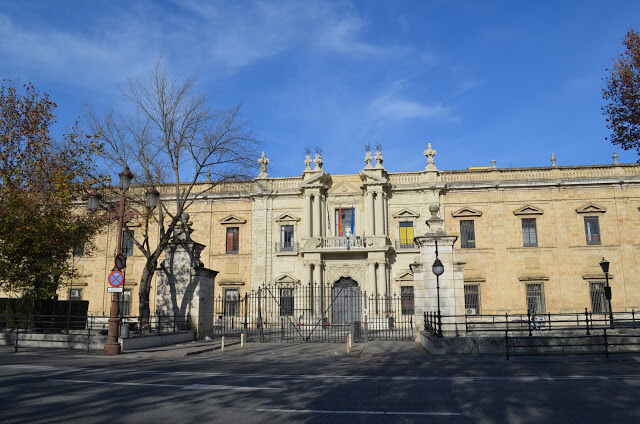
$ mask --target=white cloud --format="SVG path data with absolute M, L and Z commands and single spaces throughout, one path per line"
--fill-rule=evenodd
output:
M 440 118 L 441 119 L 454 120 L 458 119 L 453 115 L 453 108 L 439 103 L 425 103 L 402 96 L 399 93 L 407 83 L 403 80 L 398 80 L 393 82 L 390 88 L 372 101 L 370 108 L 372 112 L 380 118 L 394 120 L 401 120 L 417 118 L 430 119 Z

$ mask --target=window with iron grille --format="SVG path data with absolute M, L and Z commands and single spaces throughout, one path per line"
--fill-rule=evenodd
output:
M 608 312 L 607 302 L 605 296 L 604 292 L 605 282 L 590 282 L 590 289 L 591 309 L 593 313 L 604 313 Z
M 285 251 L 289 251 L 293 250 L 294 246 L 294 225 L 281 225 L 281 250 Z
M 409 249 L 414 248 L 414 235 L 413 222 L 399 222 L 400 238 L 400 249 Z
M 226 227 L 226 254 L 237 254 L 239 250 L 238 251 L 239 245 L 239 227 Z
M 522 221 L 523 247 L 537 247 L 538 245 L 537 237 L 536 218 L 523 218 Z
M 130 236 L 128 231 L 123 231 L 122 238 L 122 243 L 121 247 L 122 251 L 122 254 L 126 256 L 132 256 L 134 250 L 133 233 L 132 231 Z
M 83 243 L 82 245 L 74 247 L 73 252 L 73 256 L 76 257 L 83 257 L 85 253 L 85 246 Z
M 293 288 L 279 288 L 280 300 L 280 316 L 293 316 L 294 312 L 294 292 Z
M 82 300 L 82 289 L 70 289 L 69 292 L 69 300 L 75 301 L 80 300 Z
M 600 245 L 601 243 L 599 227 L 599 221 L 597 216 L 592 217 L 584 217 L 585 229 L 586 241 L 587 245 Z
M 479 285 L 475 284 L 470 285 L 464 285 L 465 312 L 466 315 L 476 315 L 480 313 Z
M 543 286 L 540 282 L 535 284 L 526 284 L 526 293 L 527 307 L 529 311 L 532 315 L 541 314 L 545 313 L 545 306 L 544 299 Z
M 474 221 L 472 220 L 461 220 L 460 223 L 461 245 L 462 248 L 475 248 L 476 246 L 475 240 Z
M 226 316 L 238 316 L 239 312 L 239 289 L 225 289 L 225 306 L 224 308 Z
M 414 300 L 414 286 L 401 286 L 401 309 L 402 315 L 415 315 Z
M 131 290 L 125 289 L 122 293 L 120 297 L 119 306 L 119 314 L 126 317 L 130 315 L 131 297 Z

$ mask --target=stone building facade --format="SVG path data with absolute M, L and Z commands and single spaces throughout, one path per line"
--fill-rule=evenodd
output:
M 450 171 L 438 170 L 435 161 L 436 151 L 428 144 L 425 169 L 414 172 L 388 172 L 381 151 L 366 153 L 362 168 L 355 174 L 333 175 L 326 171 L 321 155 L 307 156 L 300 177 L 270 178 L 267 171 L 268 160 L 265 155 L 260 159 L 261 171 L 252 184 L 220 187 L 195 202 L 188 212 L 193 222 L 193 239 L 205 246 L 200 257 L 205 267 L 218 271 L 214 296 L 239 297 L 262 284 L 332 284 L 347 277 L 370 295 L 402 294 L 415 300 L 425 292 L 415 279 L 414 265 L 421 253 L 414 239 L 430 231 L 427 219 L 439 219 L 452 243 L 450 263 L 458 279 L 463 279 L 465 312 L 469 314 L 520 313 L 530 309 L 551 313 L 602 309 L 602 285 L 605 280 L 598 263 L 603 256 L 610 261 L 614 311 L 625 311 L 640 308 L 640 165 L 615 163 L 591 166 L 557 166 L 554 158 L 550 167 L 514 168 L 481 167 Z M 75 257 L 84 276 L 73 282 L 81 297 L 90 301 L 90 312 L 100 314 L 109 310 L 105 279 L 110 270 L 116 236 L 113 225 L 95 240 L 99 249 L 91 256 Z M 129 258 L 126 283 L 131 295 L 130 313 L 137 314 L 137 284 L 145 259 L 134 250 Z M 60 297 L 65 298 L 71 292 L 67 286 Z M 154 288 L 150 304 L 155 305 Z

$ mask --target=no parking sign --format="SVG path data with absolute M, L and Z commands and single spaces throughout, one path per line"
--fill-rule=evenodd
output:
M 123 290 L 124 276 L 122 272 L 118 270 L 113 270 L 108 277 L 108 282 L 109 286 L 107 290 L 109 292 L 122 292 Z

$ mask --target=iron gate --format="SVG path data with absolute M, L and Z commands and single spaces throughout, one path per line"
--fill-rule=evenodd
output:
M 288 284 L 264 285 L 238 298 L 219 296 L 214 299 L 213 337 L 226 336 L 239 337 L 242 332 L 249 341 L 318 342 L 344 342 L 349 333 L 355 341 L 390 339 L 414 339 L 414 319 L 413 296 L 402 295 L 382 296 L 372 296 L 360 290 L 356 282 L 347 278 L 342 278 L 333 285 L 310 285 Z

